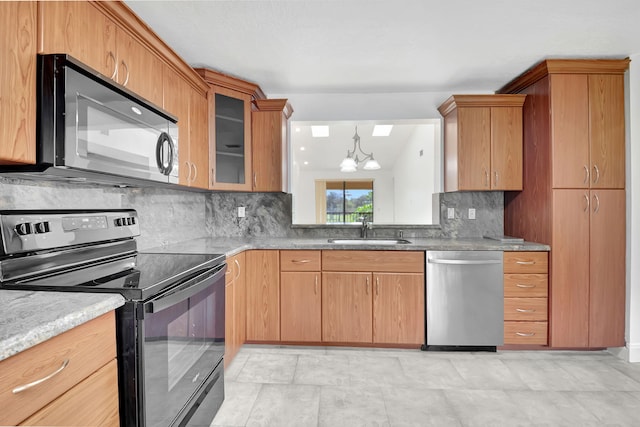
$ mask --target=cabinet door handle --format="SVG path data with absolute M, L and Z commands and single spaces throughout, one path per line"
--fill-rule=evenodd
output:
M 234 263 L 236 264 L 237 268 L 237 276 L 233 279 L 235 280 L 239 278 L 241 273 L 241 267 L 239 261 L 236 259 L 234 259 Z
M 583 196 L 584 198 L 586 203 L 584 208 L 583 211 L 587 213 L 590 207 L 590 200 L 586 192 Z
M 191 179 L 191 174 L 192 170 L 188 161 L 185 161 L 185 167 L 188 169 L 186 181 L 187 181 L 187 184 Z
M 585 176 L 583 182 L 584 184 L 588 184 L 589 180 L 589 167 L 588 169 L 587 165 L 583 165 L 584 170 L 585 172 Z
M 379 278 L 380 277 L 376 276 L 376 295 L 379 296 L 380 292 L 380 285 Z
M 600 174 L 598 166 L 594 164 L 593 167 L 595 174 L 593 181 L 595 183 L 597 183 L 599 180 Z
M 366 294 L 369 295 L 369 289 L 370 281 L 368 276 L 366 279 Z
M 215 184 L 215 168 L 211 168 L 211 185 L 214 186 Z
M 130 75 L 128 66 L 127 65 L 125 61 L 124 60 L 120 62 L 125 69 L 126 71 L 126 76 L 125 81 L 121 84 L 125 87 L 128 83 Z
M 191 180 L 193 183 L 196 179 L 197 175 L 197 167 L 195 163 L 191 163 L 191 165 L 193 169 L 193 178 L 192 176 Z
M 315 289 L 314 291 L 317 296 L 318 292 L 318 276 L 316 273 L 315 278 Z
M 595 203 L 594 202 L 594 207 L 593 211 L 594 213 L 598 213 L 599 211 L 600 203 L 599 198 L 597 194 L 594 194 L 593 196 Z
M 516 284 L 516 287 L 521 288 L 534 288 L 537 286 L 534 284 L 523 284 L 520 283 Z
M 489 187 L 489 174 L 487 170 L 488 169 L 484 169 L 485 179 L 485 187 Z
M 497 187 L 499 179 L 499 175 L 498 171 L 494 171 L 494 185 Z
M 254 171 L 253 178 L 254 188 L 257 187 L 257 175 Z
M 533 309 L 524 309 L 516 308 L 516 311 L 520 313 L 533 313 L 537 310 Z
M 516 332 L 516 335 L 523 337 L 530 337 L 535 336 L 535 333 L 532 332 L 530 333 Z
M 113 72 L 110 78 L 112 80 L 114 80 L 117 74 L 117 61 L 115 56 L 112 51 L 109 51 L 107 57 L 112 59 L 113 63 Z
M 295 264 L 305 264 L 310 262 L 312 261 L 308 259 L 294 260 L 290 261 Z
M 516 264 L 521 265 L 535 265 L 535 261 L 516 261 Z
M 50 374 L 42 378 L 24 385 L 16 387 L 12 390 L 13 394 L 17 394 L 21 392 L 25 391 L 38 385 L 52 378 L 60 373 L 67 367 L 69 363 L 69 359 L 65 359 L 60 367 L 56 370 Z

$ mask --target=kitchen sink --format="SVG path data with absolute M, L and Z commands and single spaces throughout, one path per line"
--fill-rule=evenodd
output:
M 413 242 L 404 239 L 384 238 L 368 238 L 366 239 L 362 238 L 348 239 L 337 238 L 333 239 L 328 239 L 329 243 L 339 244 L 354 245 L 388 245 L 405 244 L 409 244 Z

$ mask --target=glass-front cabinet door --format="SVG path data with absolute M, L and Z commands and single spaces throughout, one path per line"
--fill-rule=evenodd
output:
M 212 103 L 212 124 L 211 137 L 213 141 L 211 153 L 211 184 L 213 189 L 248 191 L 252 191 L 251 132 L 251 96 L 238 92 L 217 86 L 213 86 Z

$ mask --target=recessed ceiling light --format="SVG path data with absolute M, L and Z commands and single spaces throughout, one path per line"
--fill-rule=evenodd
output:
M 375 125 L 373 131 L 372 136 L 389 136 L 393 127 L 393 125 Z
M 308 161 L 304 161 L 304 165 L 308 165 L 310 163 Z
M 305 151 L 305 147 L 301 146 L 303 147 L 300 147 L 300 151 Z
M 320 125 L 322 126 L 311 126 L 312 136 L 315 137 L 329 137 L 329 127 L 325 125 Z
M 295 132 L 300 132 L 301 131 L 300 127 L 296 127 L 295 130 Z

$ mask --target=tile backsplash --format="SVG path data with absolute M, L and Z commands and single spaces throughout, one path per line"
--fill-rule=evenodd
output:
M 292 195 L 280 193 L 245 193 L 223 192 L 200 193 L 170 188 L 125 188 L 73 183 L 45 182 L 0 178 L 0 209 L 8 210 L 21 209 L 109 209 L 132 208 L 137 210 L 140 218 L 141 235 L 138 239 L 138 248 L 143 249 L 203 237 L 329 237 L 356 236 L 359 231 L 358 227 L 304 226 L 292 226 Z M 405 237 L 460 238 L 469 238 L 503 234 L 503 192 L 463 192 L 458 193 L 442 193 L 438 195 L 441 221 L 439 226 L 374 226 L 371 235 L 382 237 L 396 236 L 401 228 Z M 237 207 L 245 207 L 245 218 L 237 218 Z M 468 208 L 476 209 L 476 220 L 468 219 Z M 452 206 L 456 214 L 454 219 L 447 219 L 447 210 Z

